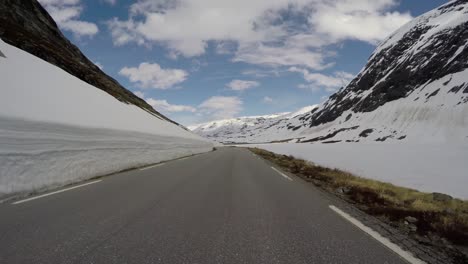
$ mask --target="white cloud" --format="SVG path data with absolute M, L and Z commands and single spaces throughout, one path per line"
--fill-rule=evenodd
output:
M 38 0 L 42 5 L 49 13 L 61 29 L 72 32 L 76 37 L 89 36 L 93 36 L 99 32 L 98 26 L 94 23 L 80 20 L 79 18 L 83 10 L 83 7 L 80 0 Z
M 295 67 L 292 67 L 288 70 L 291 72 L 297 72 L 302 74 L 304 78 L 308 83 L 306 84 L 300 84 L 298 87 L 302 89 L 309 89 L 313 91 L 318 91 L 324 89 L 328 92 L 335 92 L 338 88 L 347 86 L 354 77 L 354 75 L 350 73 L 344 72 L 335 72 L 334 75 L 326 75 L 319 73 L 310 73 L 307 69 L 303 69 Z
M 266 96 L 261 100 L 265 103 L 273 103 L 274 101 L 271 97 L 267 96 Z
M 217 0 L 215 5 L 212 0 L 139 0 L 130 6 L 128 20 L 113 19 L 107 22 L 115 45 L 123 45 L 129 43 L 150 46 L 156 44 L 165 46 L 173 57 L 179 55 L 190 57 L 204 54 L 210 41 L 218 54 L 233 54 L 233 61 L 272 66 L 298 66 L 316 70 L 323 69 L 332 65 L 328 60 L 333 53 L 326 52 L 330 45 L 349 39 L 360 40 L 374 44 L 411 19 L 411 15 L 392 11 L 398 0 L 285 0 Z
M 180 83 L 186 80 L 188 75 L 186 71 L 178 69 L 164 69 L 160 67 L 157 63 L 149 63 L 145 62 L 136 67 L 125 67 L 120 70 L 119 74 L 128 78 L 132 83 L 136 83 L 137 86 L 141 88 L 168 89 L 172 87 L 176 84 Z
M 117 0 L 100 0 L 110 5 L 115 5 L 117 2 Z
M 393 0 L 341 0 L 339 1 L 322 1 L 316 8 L 321 12 L 316 12 L 313 16 L 309 16 L 309 23 L 314 26 L 317 32 L 326 34 L 332 38 L 337 40 L 348 39 L 355 39 L 375 44 L 382 40 L 392 32 L 404 24 L 410 21 L 412 17 L 409 13 L 389 12 L 385 11 L 399 3 Z
M 326 53 L 310 51 L 304 48 L 287 45 L 277 47 L 262 45 L 264 44 L 254 44 L 252 45 L 242 46 L 237 50 L 236 55 L 233 60 L 235 62 L 243 62 L 267 66 L 293 66 L 297 65 L 313 69 L 320 70 L 327 68 L 334 64 L 324 62 L 326 58 Z
M 144 100 L 155 109 L 158 111 L 165 113 L 184 112 L 189 112 L 193 113 L 197 111 L 198 110 L 194 107 L 186 105 L 182 105 L 172 104 L 168 103 L 167 100 L 160 100 L 152 98 L 146 98 L 144 93 L 140 91 L 135 91 L 134 94 Z
M 213 120 L 214 119 L 220 119 L 231 118 L 235 116 L 242 111 L 242 107 L 243 101 L 238 97 L 214 96 L 209 98 L 203 102 L 198 107 L 201 113 Z
M 140 98 L 143 99 L 145 98 L 145 94 L 143 92 L 139 91 L 134 91 L 133 93 Z
M 279 77 L 285 70 L 271 69 L 247 69 L 242 72 L 243 75 L 252 76 L 256 78 L 261 78 L 273 76 L 275 77 Z
M 151 98 L 149 98 L 145 101 L 149 104 L 154 108 L 159 111 L 164 112 L 171 112 L 169 113 L 176 112 L 192 112 L 192 113 L 197 111 L 195 107 L 184 105 L 169 104 L 166 100 L 158 100 Z
M 234 80 L 227 84 L 226 85 L 227 87 L 234 91 L 243 91 L 252 88 L 257 87 L 261 84 L 259 82 L 255 81 L 238 80 Z

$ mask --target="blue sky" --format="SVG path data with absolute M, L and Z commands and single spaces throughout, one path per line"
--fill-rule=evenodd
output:
M 378 43 L 403 24 L 415 17 L 447 2 L 439 0 L 416 1 L 412 0 L 253 0 L 141 0 L 137 1 L 119 0 L 40 0 L 56 21 L 66 36 L 79 47 L 88 58 L 102 66 L 103 70 L 166 115 L 185 125 L 210 121 L 215 119 L 293 111 L 305 106 L 320 103 L 342 86 L 347 84 L 362 68 Z

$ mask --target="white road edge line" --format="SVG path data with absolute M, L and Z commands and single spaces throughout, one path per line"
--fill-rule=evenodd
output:
M 356 219 L 333 205 L 329 205 L 330 210 L 331 209 L 339 215 L 350 222 L 363 231 L 375 239 L 394 252 L 407 261 L 412 264 L 424 264 L 427 263 L 415 257 L 409 252 L 404 250 L 397 245 L 392 242 L 388 239 L 384 237 L 377 232 L 366 226 L 362 223 Z
M 290 181 L 292 181 L 292 178 L 291 178 L 280 171 L 273 167 L 271 167 L 271 168 L 281 175 L 283 177 Z
M 146 167 L 139 169 L 141 171 L 149 169 L 156 167 L 158 167 L 164 165 L 164 163 L 160 163 L 158 164 Z
M 15 205 L 38 199 L 48 196 L 60 193 L 78 188 L 83 187 L 88 185 L 97 183 L 103 181 L 101 180 L 97 180 L 95 181 L 94 181 L 79 185 L 67 188 L 53 192 L 33 197 L 18 201 L 12 203 L 12 205 Z

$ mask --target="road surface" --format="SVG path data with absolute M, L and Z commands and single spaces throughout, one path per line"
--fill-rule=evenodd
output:
M 283 175 L 266 162 L 245 149 L 235 148 L 223 148 L 217 151 L 165 163 L 158 166 L 124 172 L 101 179 L 73 189 L 67 189 L 45 196 L 37 196 L 32 199 L 0 204 L 0 263 L 201 263 L 398 263 L 406 263 L 401 257 L 330 209 L 331 202 L 310 185 L 292 176 Z

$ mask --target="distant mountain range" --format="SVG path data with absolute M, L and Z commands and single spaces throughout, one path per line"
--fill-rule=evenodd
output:
M 187 127 L 191 130 L 199 135 L 216 141 L 225 143 L 248 142 L 264 142 L 264 137 L 275 129 L 277 133 L 286 132 L 285 134 L 276 134 L 275 136 L 279 138 L 287 137 L 289 130 L 284 126 L 287 121 L 295 117 L 308 113 L 317 108 L 317 105 L 303 107 L 299 111 L 281 113 L 269 115 L 243 117 L 221 120 L 214 121 Z
M 295 116 L 257 117 L 247 117 L 217 121 L 190 128 L 200 135 L 222 142 L 244 143 L 275 142 L 279 141 L 332 143 L 372 141 L 377 142 L 404 141 L 427 142 L 468 142 L 468 0 L 459 0 L 450 2 L 416 18 L 392 34 L 377 47 L 364 68 L 350 83 L 347 87 L 341 89 L 326 101 L 313 110 Z

